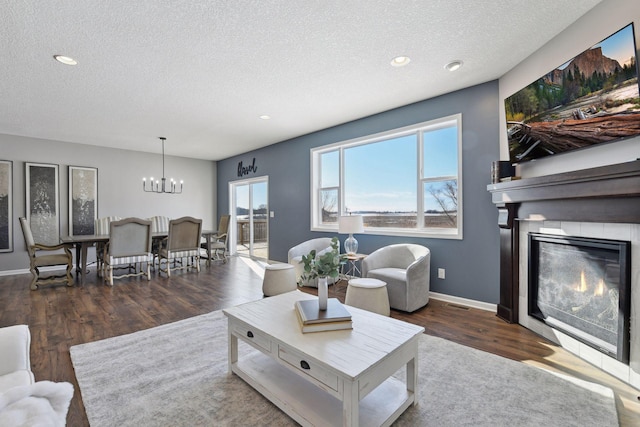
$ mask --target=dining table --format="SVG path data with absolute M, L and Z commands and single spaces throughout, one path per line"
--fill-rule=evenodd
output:
M 69 235 L 60 237 L 61 243 L 71 245 L 75 247 L 76 257 L 76 268 L 77 278 L 79 278 L 80 284 L 84 284 L 87 271 L 87 260 L 88 248 L 93 246 L 98 243 L 108 243 L 110 236 L 107 234 L 94 234 L 90 235 Z M 202 230 L 201 234 L 206 240 L 206 247 L 210 249 L 212 240 L 217 234 L 217 230 Z M 152 232 L 152 240 L 167 238 L 169 232 Z M 211 261 L 209 256 L 206 261 L 206 265 L 209 266 Z

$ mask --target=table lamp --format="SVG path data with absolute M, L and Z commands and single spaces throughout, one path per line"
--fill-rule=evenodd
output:
M 339 234 L 349 234 L 349 236 L 344 243 L 344 248 L 348 256 L 349 255 L 353 255 L 357 253 L 358 247 L 358 241 L 353 237 L 353 233 L 360 233 L 364 232 L 363 219 L 362 215 L 352 215 L 348 216 L 339 216 Z

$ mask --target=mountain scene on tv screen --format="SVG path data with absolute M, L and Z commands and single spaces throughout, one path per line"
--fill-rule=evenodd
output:
M 513 162 L 525 161 L 625 138 L 640 135 L 640 100 L 633 28 L 629 25 L 526 87 L 505 100 L 505 107 L 510 156 Z

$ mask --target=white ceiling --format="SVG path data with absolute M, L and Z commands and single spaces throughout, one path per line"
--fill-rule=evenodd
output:
M 4 0 L 0 6 L 0 51 L 5 54 L 0 64 L 0 133 L 159 153 L 162 149 L 157 137 L 166 136 L 166 154 L 195 158 L 217 160 L 438 95 L 499 78 L 597 4 L 600 0 L 219 0 Z M 73 68 L 54 61 L 54 54 L 70 55 L 80 63 Z M 403 68 L 391 67 L 391 58 L 406 54 L 412 61 Z M 454 58 L 465 62 L 457 72 L 447 72 L 443 66 Z M 262 114 L 270 115 L 272 120 L 260 120 Z

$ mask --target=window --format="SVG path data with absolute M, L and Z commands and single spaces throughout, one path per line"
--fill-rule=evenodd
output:
M 405 235 L 462 239 L 461 196 L 461 114 L 441 119 L 387 132 L 316 148 L 311 150 L 312 178 L 312 229 L 318 231 L 336 231 L 338 216 L 350 214 L 360 214 L 364 216 L 365 233 L 389 235 Z

